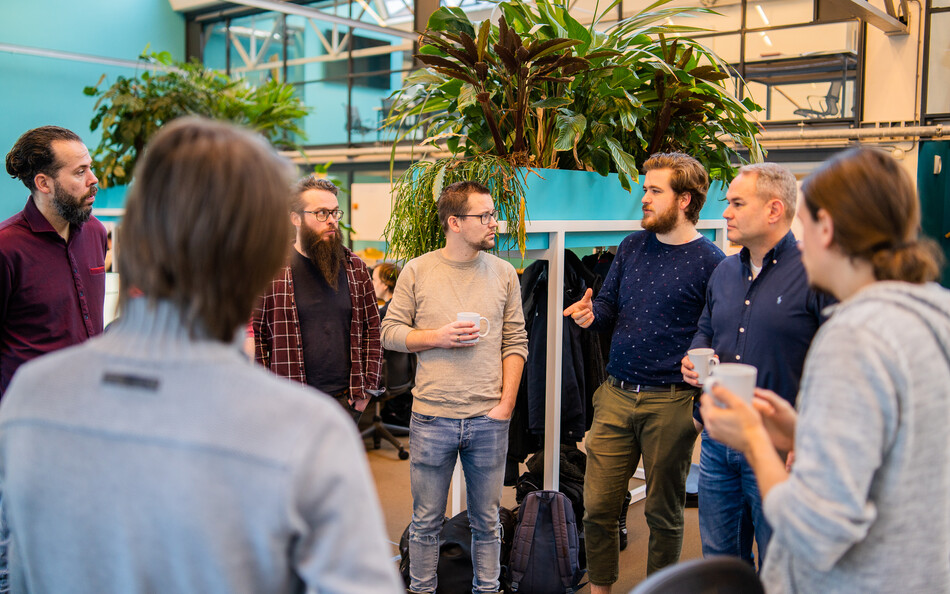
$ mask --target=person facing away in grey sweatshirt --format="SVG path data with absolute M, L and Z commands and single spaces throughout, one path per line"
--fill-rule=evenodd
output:
M 241 353 L 242 336 L 253 304 L 286 258 L 289 247 L 286 218 L 292 186 L 290 166 L 260 137 L 229 125 L 184 117 L 159 130 L 138 162 L 118 239 L 123 251 L 117 261 L 125 291 L 120 297 L 121 317 L 100 337 L 37 359 L 19 368 L 0 407 L 0 483 L 2 490 L 0 561 L 9 563 L 9 581 L 0 580 L 14 592 L 255 594 L 280 593 L 390 594 L 402 591 L 386 539 L 361 440 L 340 406 L 312 389 L 274 376 Z
M 939 273 L 939 257 L 933 242 L 919 237 L 920 212 L 915 189 L 908 175 L 886 152 L 861 147 L 834 157 L 808 178 L 802 186 L 803 205 L 798 214 L 804 228 L 800 246 L 810 283 L 833 294 L 841 302 L 818 332 L 807 356 L 796 411 L 773 393 L 757 389 L 751 406 L 720 386 L 702 397 L 702 413 L 710 436 L 744 453 L 755 473 L 774 536 L 761 576 L 768 594 L 791 592 L 813 593 L 856 592 L 950 592 L 950 407 L 950 292 L 931 282 Z M 787 472 L 780 453 L 795 450 L 792 471 Z

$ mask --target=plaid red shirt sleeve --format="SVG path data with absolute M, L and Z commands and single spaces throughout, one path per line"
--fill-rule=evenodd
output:
M 371 396 L 379 389 L 382 360 L 382 350 L 380 334 L 380 321 L 374 287 L 365 263 L 356 255 L 347 250 L 348 259 L 346 270 L 349 285 L 352 308 L 350 346 L 351 354 L 350 389 L 351 403 L 359 410 L 364 410 Z
M 255 359 L 264 366 L 280 376 L 302 383 L 307 383 L 303 360 L 302 341 L 294 296 L 291 270 L 288 266 L 283 268 L 259 301 L 252 318 L 255 342 Z

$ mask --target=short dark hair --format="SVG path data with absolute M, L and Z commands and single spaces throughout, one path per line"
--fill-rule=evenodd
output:
M 11 177 L 19 179 L 33 193 L 36 189 L 34 179 L 36 175 L 41 173 L 51 176 L 55 176 L 56 171 L 63 165 L 56 161 L 52 146 L 53 142 L 58 140 L 82 142 L 80 137 L 70 130 L 56 126 L 44 126 L 32 129 L 21 135 L 6 157 L 6 170 Z
M 301 213 L 304 208 L 304 203 L 302 199 L 302 194 L 309 190 L 321 190 L 329 192 L 335 196 L 338 196 L 339 188 L 333 183 L 327 179 L 318 177 L 312 173 L 298 180 L 294 187 L 294 196 L 291 205 L 291 212 Z
M 450 184 L 443 189 L 438 200 L 438 212 L 439 220 L 442 226 L 443 232 L 448 233 L 448 217 L 463 214 L 469 214 L 463 211 L 467 207 L 468 197 L 472 194 L 485 194 L 490 195 L 489 189 L 482 184 L 474 181 L 461 181 Z
M 236 330 L 248 322 L 254 303 L 285 261 L 291 245 L 287 242 L 287 211 L 292 191 L 293 169 L 262 137 L 232 125 L 194 117 L 182 117 L 164 126 L 150 141 L 136 167 L 118 237 L 122 252 L 117 265 L 125 286 L 141 291 L 148 300 L 172 302 L 193 338 L 206 336 L 226 343 L 234 339 Z M 130 296 L 127 290 L 120 295 L 120 306 L 124 306 Z
M 833 243 L 848 257 L 870 262 L 876 280 L 896 280 L 919 284 L 938 279 L 942 255 L 933 240 L 920 237 L 920 210 L 916 189 L 907 172 L 884 150 L 861 147 L 843 152 L 830 159 L 804 180 L 802 185 L 803 205 L 813 220 L 817 219 L 819 210 L 826 210 L 833 223 Z
M 643 165 L 643 172 L 661 169 L 668 169 L 672 171 L 670 179 L 671 188 L 677 195 L 689 192 L 691 199 L 684 212 L 687 219 L 695 225 L 699 220 L 700 212 L 704 205 L 710 182 L 709 177 L 704 167 L 694 158 L 679 152 L 657 153 L 651 156 Z

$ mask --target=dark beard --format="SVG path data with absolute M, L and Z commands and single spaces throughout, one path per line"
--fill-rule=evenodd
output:
M 646 221 L 642 221 L 642 227 L 646 230 L 658 234 L 665 234 L 671 232 L 676 228 L 678 221 L 678 210 L 674 203 L 667 211 L 660 213 L 655 213 L 654 217 Z
M 303 246 L 309 259 L 317 268 L 330 287 L 335 291 L 338 289 L 339 273 L 344 261 L 345 253 L 341 235 L 337 231 L 329 241 L 322 240 L 321 236 L 305 225 L 301 225 L 301 237 Z
M 88 198 L 95 195 L 97 188 L 93 188 L 84 195 L 77 198 L 64 190 L 59 184 L 55 184 L 54 188 L 53 205 L 58 215 L 69 224 L 77 226 L 82 226 L 91 216 L 92 206 L 83 206 L 83 202 Z

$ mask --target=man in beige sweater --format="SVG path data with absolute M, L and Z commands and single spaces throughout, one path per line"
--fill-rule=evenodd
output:
M 497 224 L 493 200 L 487 188 L 475 182 L 458 182 L 445 187 L 440 196 L 437 211 L 447 239 L 445 247 L 409 261 L 399 278 L 381 331 L 384 349 L 419 353 L 410 427 L 410 478 L 414 509 L 409 535 L 411 593 L 435 593 L 440 534 L 451 477 L 456 459 L 460 457 L 466 480 L 468 511 L 472 529 L 473 593 L 498 593 L 500 544 L 499 510 L 510 420 L 528 348 L 517 274 L 509 263 L 485 252 L 494 247 Z M 486 318 L 479 324 L 457 319 L 462 311 Z

